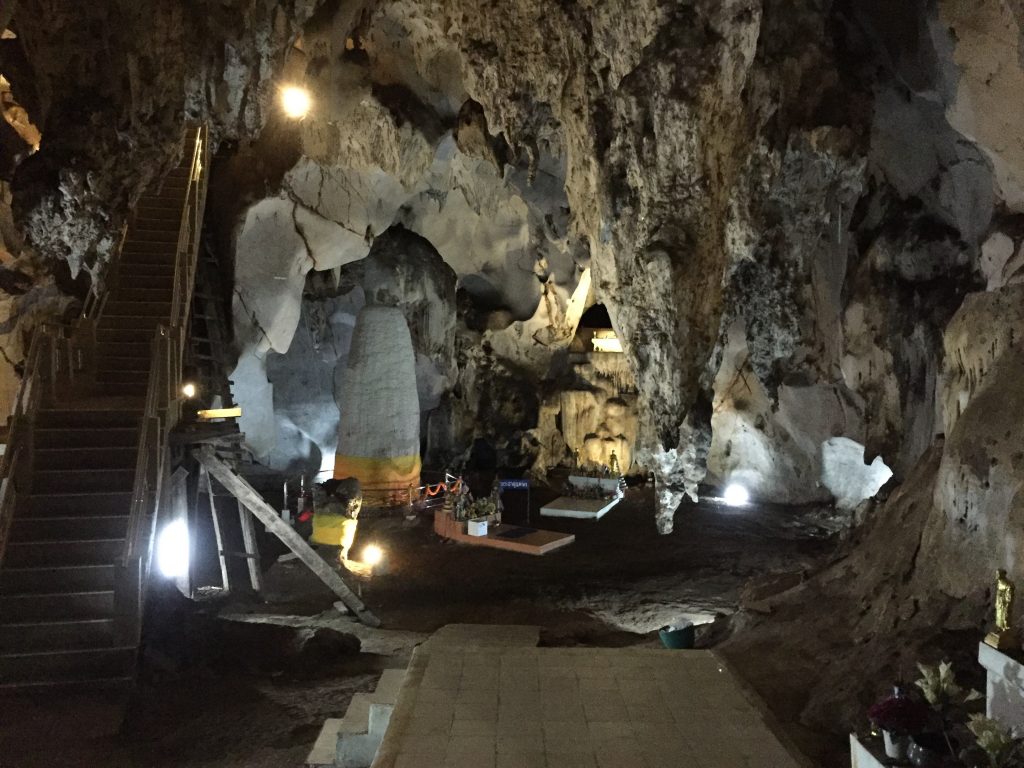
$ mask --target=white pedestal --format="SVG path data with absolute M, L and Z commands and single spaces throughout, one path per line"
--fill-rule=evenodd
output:
M 612 499 L 581 499 L 570 497 L 560 497 L 552 502 L 540 508 L 540 515 L 550 517 L 561 517 L 598 520 L 603 516 L 620 501 L 622 497 L 616 497 Z
M 885 764 L 881 762 L 878 758 L 861 743 L 855 734 L 850 734 L 851 768 L 885 768 Z
M 1006 726 L 1020 727 L 1024 722 L 1024 665 L 1006 655 L 1002 652 L 982 642 L 979 646 L 979 662 L 987 671 L 986 710 L 987 715 L 998 720 Z

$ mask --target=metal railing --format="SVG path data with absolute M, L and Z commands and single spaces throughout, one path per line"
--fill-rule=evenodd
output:
M 208 176 L 208 131 L 204 125 L 196 129 L 195 142 L 191 149 L 189 180 L 183 200 L 183 211 L 176 250 L 173 288 L 169 324 L 157 324 L 150 346 L 150 360 L 145 403 L 141 421 L 125 547 L 121 559 L 115 594 L 117 611 L 123 622 L 124 639 L 133 642 L 138 640 L 158 519 L 170 472 L 169 433 L 177 425 L 180 415 L 179 391 L 182 378 L 182 365 L 197 262 Z
M 79 325 L 84 320 L 96 325 L 100 318 L 109 292 L 101 289 L 105 285 L 109 285 L 116 279 L 120 265 L 120 258 L 128 232 L 128 221 L 123 224 L 117 248 L 112 252 L 111 259 L 103 273 L 103 279 L 93 279 L 88 293 L 84 301 Z
M 171 312 L 168 325 L 158 325 L 151 343 L 151 360 L 135 468 L 127 537 L 115 580 L 115 609 L 121 621 L 118 630 L 125 641 L 138 641 L 156 521 L 169 470 L 168 432 L 179 422 L 179 404 L 177 399 L 195 275 L 208 175 L 208 132 L 205 126 L 197 127 L 191 153 L 189 180 L 182 203 L 183 211 L 177 244 Z M 0 463 L 0 565 L 2 561 L 18 497 L 31 493 L 34 421 L 43 402 L 55 398 L 60 388 L 73 386 L 76 375 L 95 374 L 96 331 L 107 296 L 92 290 L 84 303 L 83 313 L 72 330 L 46 324 L 36 329 L 25 361 L 23 377 L 10 419 L 5 452 Z M 118 276 L 120 248 L 106 274 L 108 281 Z
M 10 528 L 19 494 L 30 494 L 33 454 L 33 427 L 40 405 L 55 394 L 60 384 L 71 384 L 74 373 L 69 340 L 59 327 L 44 323 L 35 329 L 25 361 L 22 380 L 8 423 L 9 427 L 4 455 L 0 463 L 0 565 L 3 561 Z

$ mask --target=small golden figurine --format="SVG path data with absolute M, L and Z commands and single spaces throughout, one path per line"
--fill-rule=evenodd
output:
M 616 454 L 614 450 L 610 453 L 609 463 L 609 467 L 611 474 L 616 476 L 620 474 L 619 462 Z
M 581 467 L 580 460 L 580 450 L 576 447 L 573 452 L 574 458 L 574 466 L 577 470 Z
M 1016 630 L 1012 627 L 1013 619 L 1014 585 L 1006 577 L 1006 572 L 1000 568 L 997 573 L 995 596 L 995 631 L 988 634 L 985 639 L 985 643 L 998 649 L 1002 650 L 1014 648 L 1018 645 Z

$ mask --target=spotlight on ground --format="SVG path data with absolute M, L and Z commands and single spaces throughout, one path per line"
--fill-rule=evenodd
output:
M 744 506 L 749 503 L 749 491 L 744 487 L 735 483 L 731 483 L 724 490 L 722 499 L 726 505 L 733 506 Z
M 286 86 L 281 89 L 280 95 L 282 108 L 286 116 L 293 119 L 302 119 L 307 115 L 311 107 L 311 98 L 309 93 L 306 89 L 296 86 Z
M 189 566 L 189 535 L 188 528 L 184 520 L 178 519 L 167 524 L 161 531 L 157 539 L 156 559 L 158 568 L 162 575 L 167 578 L 178 578 L 187 574 Z
M 371 544 L 365 547 L 362 552 L 362 561 L 363 563 L 372 567 L 380 564 L 383 560 L 384 556 L 384 552 L 379 546 Z
M 185 398 L 190 399 L 194 398 L 197 393 L 197 388 L 195 384 L 191 382 L 187 382 L 182 385 L 181 389 L 181 393 Z

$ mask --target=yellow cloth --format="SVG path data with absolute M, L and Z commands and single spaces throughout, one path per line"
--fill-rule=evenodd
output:
M 418 454 L 414 455 L 385 458 L 374 458 L 347 456 L 339 454 L 335 457 L 334 479 L 353 477 L 358 479 L 364 493 L 385 490 L 407 491 L 409 487 L 419 485 L 421 466 L 421 460 Z
M 352 546 L 356 533 L 358 521 L 349 517 L 345 513 L 345 508 L 340 502 L 332 501 L 314 510 L 313 523 L 313 531 L 310 541 L 315 544 L 330 546 L 340 546 L 345 553 Z

